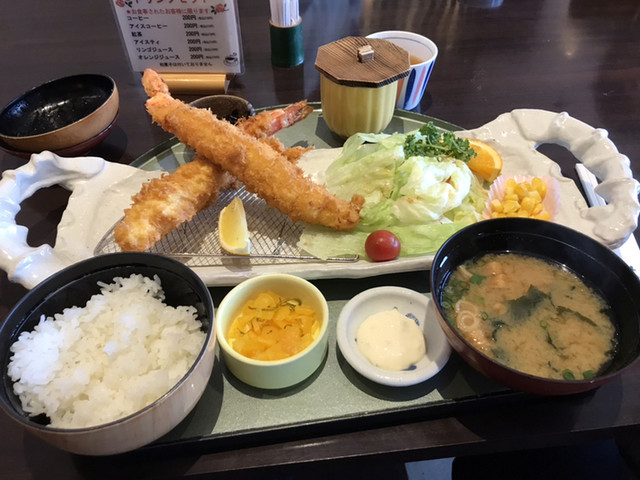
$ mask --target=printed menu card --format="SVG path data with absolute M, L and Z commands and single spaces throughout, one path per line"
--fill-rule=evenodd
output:
M 222 2 L 218 0 L 111 0 L 115 16 L 118 22 L 121 34 L 133 71 L 143 72 L 147 67 L 165 73 L 198 73 L 239 74 L 243 73 L 243 61 L 236 2 L 232 1 Z

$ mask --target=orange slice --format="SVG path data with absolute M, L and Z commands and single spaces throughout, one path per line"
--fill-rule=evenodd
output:
M 499 153 L 491 146 L 481 141 L 473 139 L 469 139 L 469 143 L 477 155 L 467 162 L 469 169 L 485 180 L 492 182 L 498 177 L 503 167 L 503 162 Z

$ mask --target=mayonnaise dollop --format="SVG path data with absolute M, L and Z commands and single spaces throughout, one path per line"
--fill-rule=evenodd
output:
M 426 353 L 426 346 L 423 333 L 418 325 L 413 320 L 394 309 L 394 310 L 379 312 L 368 317 L 359 327 L 356 334 L 356 342 L 361 353 L 370 363 L 382 369 L 395 371 L 407 369 L 420 360 Z

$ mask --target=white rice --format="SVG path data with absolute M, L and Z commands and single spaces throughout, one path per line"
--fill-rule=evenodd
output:
M 8 374 L 14 382 L 13 389 L 20 400 L 24 411 L 32 416 L 46 414 L 50 419 L 50 427 L 81 428 L 113 421 L 133 413 L 152 403 L 171 389 L 186 373 L 193 364 L 203 345 L 206 338 L 193 306 L 180 306 L 176 308 L 164 304 L 164 294 L 157 276 L 152 279 L 135 274 L 127 278 L 117 278 L 109 285 L 99 282 L 101 293 L 93 296 L 83 308 L 71 307 L 51 317 L 43 317 L 32 332 L 22 332 L 11 348 L 12 355 L 8 367 Z

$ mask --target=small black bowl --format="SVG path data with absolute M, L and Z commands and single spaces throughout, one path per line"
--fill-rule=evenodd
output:
M 238 120 L 255 115 L 255 109 L 247 100 L 233 95 L 220 94 L 201 97 L 191 102 L 190 105 L 194 107 L 208 109 L 220 119 L 223 119 L 233 124 L 237 123 Z
M 593 389 L 612 380 L 640 357 L 640 281 L 632 269 L 612 251 L 588 236 L 558 224 L 539 220 L 514 218 L 506 218 L 482 221 L 460 230 L 446 241 L 435 255 L 430 275 L 431 291 L 438 315 L 438 319 L 451 345 L 467 363 L 488 377 L 511 388 L 530 393 L 548 395 L 560 395 L 577 393 Z M 589 380 L 557 380 L 534 376 L 510 368 L 483 354 L 469 343 L 446 319 L 442 304 L 444 288 L 455 269 L 467 260 L 489 253 L 510 252 L 539 257 L 564 265 L 600 293 L 611 307 L 619 334 L 619 347 L 616 355 L 603 373 Z
M 111 132 L 115 126 L 118 115 L 117 113 L 116 116 L 105 129 L 93 137 L 72 146 L 52 151 L 53 153 L 63 157 L 70 157 L 83 156 L 87 154 L 103 141 Z M 20 150 L 13 148 L 0 139 L 0 149 L 15 156 L 25 159 L 30 159 L 31 155 L 39 152 L 33 152 Z
M 8 416 L 34 435 L 61 449 L 84 455 L 107 455 L 125 452 L 140 447 L 161 437 L 183 420 L 196 404 L 208 383 L 215 358 L 215 341 L 214 308 L 209 290 L 193 270 L 176 260 L 150 253 L 115 253 L 87 259 L 57 272 L 36 286 L 14 307 L 0 327 L 0 406 Z M 54 428 L 47 425 L 48 421 L 44 416 L 30 417 L 22 409 L 20 401 L 14 393 L 13 384 L 7 369 L 11 356 L 10 347 L 23 331 L 32 331 L 42 315 L 51 316 L 73 306 L 83 307 L 92 295 L 100 293 L 100 287 L 97 282 L 112 283 L 115 277 L 127 277 L 135 273 L 151 278 L 158 275 L 165 295 L 165 303 L 170 306 L 193 305 L 207 337 L 193 365 L 176 385 L 164 395 L 139 411 L 118 420 L 85 428 Z
M 96 137 L 108 127 L 116 118 L 119 108 L 119 97 L 116 85 L 112 78 L 102 74 L 79 74 L 53 80 L 36 87 L 24 93 L 13 100 L 0 112 L 0 139 L 16 151 L 37 153 L 44 150 L 57 151 L 80 144 Z

